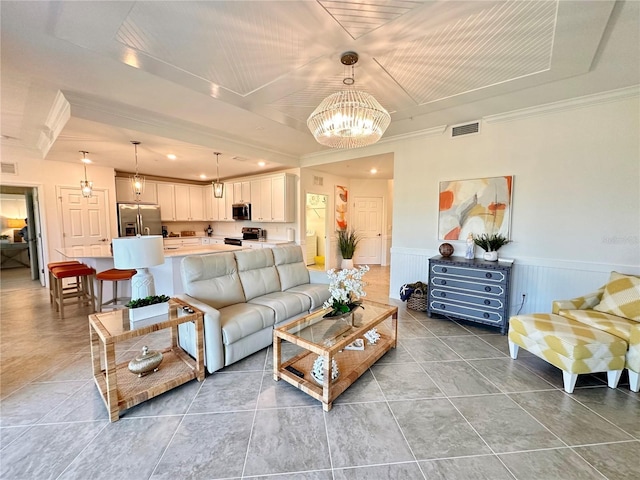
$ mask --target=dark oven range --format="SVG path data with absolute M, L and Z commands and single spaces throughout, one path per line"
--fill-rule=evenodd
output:
M 242 237 L 228 237 L 224 238 L 224 243 L 228 245 L 241 246 L 243 240 L 259 240 L 262 234 L 262 229 L 254 227 L 242 227 Z

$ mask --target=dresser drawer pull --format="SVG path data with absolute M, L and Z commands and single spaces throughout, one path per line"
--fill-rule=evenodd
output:
M 483 314 L 484 318 L 489 318 L 490 316 L 490 314 L 486 312 Z
M 447 273 L 447 270 L 449 270 L 445 267 L 442 268 L 442 273 Z
M 485 277 L 489 279 L 492 278 L 492 274 L 491 273 L 487 273 L 486 272 Z
M 447 284 L 446 280 L 441 280 L 441 285 L 446 285 Z
M 487 286 L 483 289 L 487 292 L 491 292 L 491 287 Z
M 485 305 L 490 305 L 491 301 L 487 299 L 485 299 L 484 302 Z
M 444 310 L 445 308 L 446 310 L 446 305 L 444 304 L 440 304 L 440 308 Z
M 446 297 L 446 292 L 441 292 L 440 295 L 442 297 Z

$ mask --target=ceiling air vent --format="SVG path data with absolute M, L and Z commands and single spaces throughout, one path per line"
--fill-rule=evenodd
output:
M 15 163 L 9 163 L 1 162 L 1 168 L 0 172 L 5 175 L 17 175 L 17 164 Z
M 466 135 L 476 134 L 480 134 L 480 125 L 479 121 L 465 124 L 457 125 L 452 126 L 451 131 L 451 137 L 453 138 Z
M 313 183 L 314 185 L 323 186 L 323 177 L 319 176 L 314 176 L 313 179 Z

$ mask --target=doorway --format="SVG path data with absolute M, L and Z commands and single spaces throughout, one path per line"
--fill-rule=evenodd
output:
M 30 280 L 39 280 L 41 285 L 45 286 L 46 281 L 43 272 L 43 243 L 38 192 L 38 187 L 32 186 L 22 186 L 0 185 L 0 211 L 2 235 L 2 269 L 19 268 L 28 268 Z
M 321 270 L 325 270 L 327 247 L 327 208 L 328 196 L 324 194 L 310 193 L 306 193 L 306 222 L 305 253 L 307 267 Z
M 352 221 L 355 230 L 359 234 L 360 240 L 353 259 L 355 264 L 380 265 L 382 260 L 383 199 L 381 197 L 354 197 Z

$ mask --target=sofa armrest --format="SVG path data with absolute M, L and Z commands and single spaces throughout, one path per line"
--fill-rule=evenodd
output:
M 591 309 L 600 303 L 605 288 L 604 286 L 596 291 L 583 296 L 567 300 L 555 300 L 552 304 L 552 313 L 558 314 L 560 309 L 567 310 L 578 310 Z
M 329 278 L 326 272 L 325 271 L 315 270 L 309 270 L 310 282 L 312 284 L 329 284 Z
M 210 374 L 224 367 L 224 351 L 220 318 L 220 313 L 217 309 L 186 294 L 181 294 L 176 297 L 203 312 L 204 316 L 204 350 L 205 364 Z M 192 332 L 190 339 L 187 330 L 181 328 L 180 342 L 180 346 L 193 356 L 195 355 L 195 340 Z M 194 330 L 192 324 L 188 323 L 186 327 Z

